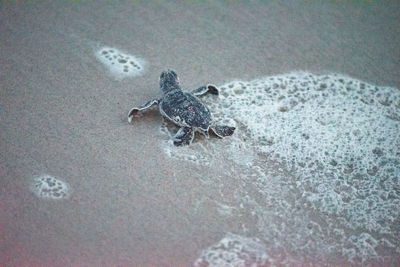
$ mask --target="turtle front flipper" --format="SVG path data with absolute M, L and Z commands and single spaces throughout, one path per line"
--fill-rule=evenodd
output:
M 210 85 L 200 87 L 192 92 L 193 95 L 198 96 L 200 96 L 209 93 L 216 95 L 220 94 L 219 93 L 219 91 L 215 85 L 209 84 Z
M 134 116 L 138 114 L 140 112 L 142 112 L 148 109 L 154 105 L 158 105 L 160 101 L 161 100 L 155 99 L 149 101 L 143 105 L 137 108 L 133 108 L 129 111 L 128 116 L 128 122 L 131 123 Z
M 214 125 L 210 127 L 213 132 L 219 137 L 222 138 L 227 136 L 231 136 L 234 132 L 236 128 L 234 127 L 222 125 Z
M 181 127 L 176 134 L 172 139 L 173 142 L 175 146 L 179 146 L 188 145 L 193 141 L 194 136 L 194 132 L 192 128 L 188 127 Z

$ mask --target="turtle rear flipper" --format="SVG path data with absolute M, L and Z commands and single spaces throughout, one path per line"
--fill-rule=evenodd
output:
M 188 127 L 181 127 L 176 134 L 172 139 L 173 142 L 175 146 L 190 145 L 193 140 L 194 136 L 194 132 L 192 128 Z
M 219 137 L 222 138 L 227 136 L 231 136 L 234 132 L 236 128 L 234 127 L 222 125 L 214 125 L 210 127 L 213 132 Z
M 205 94 L 208 93 L 216 95 L 220 94 L 219 93 L 219 91 L 215 85 L 209 84 L 210 85 L 200 87 L 197 89 L 192 91 L 192 94 L 196 96 L 200 96 Z
M 141 106 L 136 108 L 136 107 L 131 109 L 128 114 L 128 122 L 131 123 L 134 116 L 138 114 L 138 113 L 143 111 L 153 106 L 154 105 L 159 104 L 160 100 L 156 99 L 155 99 L 148 101 L 148 102 Z

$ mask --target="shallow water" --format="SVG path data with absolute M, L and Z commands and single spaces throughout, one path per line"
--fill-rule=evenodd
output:
M 219 97 L 207 96 L 204 100 L 213 112 L 217 122 L 237 126 L 234 137 L 221 140 L 212 139 L 207 142 L 199 140 L 189 147 L 176 148 L 168 143 L 163 145 L 164 151 L 170 156 L 178 160 L 184 160 L 203 165 L 223 164 L 226 171 L 239 187 L 234 190 L 233 196 L 228 203 L 218 203 L 221 216 L 240 217 L 244 213 L 253 217 L 254 224 L 244 226 L 240 236 L 228 234 L 221 242 L 205 250 L 199 260 L 219 267 L 222 262 L 230 260 L 248 266 L 243 257 L 254 258 L 254 263 L 260 264 L 259 260 L 263 258 L 263 263 L 285 264 L 322 263 L 328 260 L 338 264 L 342 262 L 383 262 L 391 256 L 400 253 L 398 221 L 400 217 L 400 115 L 400 94 L 398 89 L 375 86 L 353 78 L 337 74 L 317 75 L 305 72 L 295 72 L 249 81 L 235 81 L 222 85 Z M 257 246 L 265 248 L 253 257 L 255 251 L 245 252 L 247 247 L 252 248 L 255 241 L 247 238 L 259 238 Z M 208 186 L 215 186 L 224 182 L 205 177 L 203 183 Z M 168 125 L 164 123 L 160 130 L 171 134 Z M 226 245 L 231 241 L 241 247 Z M 224 158 L 228 161 L 221 164 L 220 158 Z
M 193 264 L 197 266 L 231 266 L 300 264 L 391 263 L 394 256 L 400 254 L 399 232 L 400 204 L 400 91 L 395 88 L 376 86 L 341 74 L 328 74 L 318 75 L 306 72 L 294 72 L 246 81 L 235 80 L 220 86 L 220 96 L 208 95 L 201 98 L 210 109 L 216 124 L 224 124 L 236 127 L 235 134 L 222 140 L 212 136 L 209 140 L 198 134 L 191 146 L 175 147 L 170 140 L 178 128 L 165 120 L 161 123 L 158 145 L 173 164 L 186 164 L 220 170 L 223 174 L 216 176 L 201 172 L 192 176 L 199 181 L 205 192 L 213 192 L 210 199 L 197 201 L 193 211 L 204 210 L 211 200 L 215 212 L 222 218 L 237 222 L 240 226 L 234 233 L 228 230 L 220 241 L 203 250 Z M 44 173 L 39 176 L 32 176 L 30 187 L 33 193 L 44 200 L 67 199 L 73 192 L 70 184 Z

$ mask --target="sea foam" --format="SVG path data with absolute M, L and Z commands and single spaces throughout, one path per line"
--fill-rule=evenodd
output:
M 45 199 L 51 199 L 55 200 L 60 199 L 64 199 L 69 197 L 71 192 L 70 187 L 67 183 L 47 174 L 40 175 L 34 176 L 31 182 L 31 191 L 38 197 Z
M 235 266 L 266 266 L 268 257 L 265 246 L 256 238 L 249 238 L 234 234 L 228 233 L 224 238 L 214 245 L 203 251 L 200 257 L 196 261 L 194 265 L 195 267 L 216 266 L 224 267 Z
M 144 60 L 134 56 L 127 53 L 122 52 L 115 48 L 108 47 L 104 47 L 96 52 L 96 56 L 99 60 L 109 71 L 111 75 L 117 79 L 121 79 L 129 77 L 137 76 L 143 74 L 144 70 L 146 64 Z
M 212 103 L 210 108 L 229 117 L 246 126 L 246 134 L 257 148 L 271 159 L 281 162 L 295 174 L 297 187 L 305 198 L 318 210 L 331 214 L 340 214 L 346 217 L 351 227 L 363 227 L 369 230 L 378 230 L 383 233 L 389 231 L 392 221 L 400 216 L 400 210 L 395 208 L 400 205 L 400 162 L 400 91 L 394 88 L 374 86 L 342 75 L 316 75 L 308 73 L 292 73 L 246 82 L 238 81 L 221 86 L 221 101 Z

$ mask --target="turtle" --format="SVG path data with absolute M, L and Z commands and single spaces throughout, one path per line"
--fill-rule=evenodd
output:
M 198 97 L 209 93 L 215 95 L 219 94 L 217 87 L 211 84 L 197 88 L 191 92 L 184 92 L 181 87 L 178 76 L 175 71 L 169 69 L 161 73 L 159 81 L 162 97 L 158 99 L 154 99 L 147 102 L 139 107 L 135 107 L 130 110 L 128 114 L 128 122 L 131 123 L 134 117 L 139 115 L 143 112 L 153 107 L 158 106 L 160 114 L 176 125 L 180 127 L 176 134 L 172 137 L 173 144 L 176 146 L 190 145 L 194 138 L 195 132 L 199 132 L 208 138 L 210 130 L 218 137 L 222 138 L 227 136 L 231 136 L 235 131 L 235 127 L 215 124 L 210 111 Z

